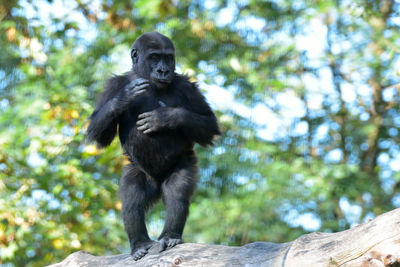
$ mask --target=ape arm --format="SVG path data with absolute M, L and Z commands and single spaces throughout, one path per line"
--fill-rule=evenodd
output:
M 211 144 L 214 135 L 220 134 L 215 116 L 212 112 L 206 112 L 198 113 L 190 111 L 185 108 L 177 107 L 162 107 L 150 112 L 143 113 L 138 116 L 139 120 L 137 122 L 138 130 L 142 131 L 144 134 L 148 134 L 167 129 L 181 129 L 184 133 L 185 137 L 204 146 Z
M 90 123 L 87 132 L 88 140 L 91 142 L 96 142 L 99 147 L 105 147 L 109 145 L 115 137 L 117 130 L 117 119 L 115 98 L 112 98 L 103 105 L 94 111 L 90 118 Z
M 184 133 L 185 137 L 198 143 L 203 146 L 211 145 L 214 136 L 220 134 L 220 133 L 215 115 L 211 112 L 212 113 L 205 113 L 201 114 L 190 111 L 186 109 L 182 109 L 182 116 L 181 121 L 183 121 L 181 125 L 182 125 L 182 129 Z
M 214 136 L 220 134 L 218 123 L 216 117 L 207 103 L 203 95 L 199 91 L 196 84 L 190 83 L 191 87 L 186 94 L 187 98 L 187 104 L 181 111 L 180 120 L 180 124 L 184 133 L 185 137 L 194 141 L 198 143 L 203 146 L 211 145 Z
M 90 118 L 90 123 L 87 132 L 89 141 L 94 141 L 101 147 L 107 147 L 112 141 L 116 134 L 119 117 L 133 99 L 139 95 L 143 94 L 145 92 L 145 88 L 149 85 L 147 80 L 143 79 L 136 79 L 129 83 L 129 80 L 125 74 L 121 76 L 115 76 L 108 80 L 106 84 L 105 89 L 93 113 Z
M 167 129 L 181 129 L 183 132 L 185 137 L 204 146 L 212 144 L 212 140 L 214 136 L 220 134 L 216 117 L 195 85 L 187 81 L 185 84 L 179 84 L 177 85 L 181 92 L 181 96 L 185 103 L 183 107 L 169 107 L 163 106 L 152 111 L 143 113 L 138 116 L 137 129 L 145 134 L 149 134 L 155 132 Z

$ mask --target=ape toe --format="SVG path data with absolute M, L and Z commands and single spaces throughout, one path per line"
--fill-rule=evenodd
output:
M 163 237 L 160 241 L 159 253 L 160 252 L 161 252 L 167 249 L 167 248 L 171 248 L 179 244 L 180 244 L 184 243 L 183 239 L 177 238 L 173 238 Z
M 142 244 L 138 245 L 137 246 L 137 247 L 132 249 L 131 251 L 131 255 L 135 261 L 136 261 L 144 257 L 148 252 L 148 251 L 152 246 L 155 242 L 151 241 L 150 242 L 146 242 Z

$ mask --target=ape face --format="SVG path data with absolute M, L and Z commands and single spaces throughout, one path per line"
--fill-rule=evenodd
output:
M 146 53 L 145 58 L 145 62 L 150 73 L 149 79 L 151 83 L 155 85 L 159 88 L 162 88 L 171 83 L 174 74 L 175 66 L 174 51 L 170 49 L 152 49 Z
M 171 41 L 166 37 L 158 33 L 152 33 L 144 34 L 135 42 L 132 48 L 131 55 L 133 63 L 134 71 L 141 77 L 150 81 L 150 83 L 161 89 L 170 84 L 174 76 L 175 66 L 175 50 Z

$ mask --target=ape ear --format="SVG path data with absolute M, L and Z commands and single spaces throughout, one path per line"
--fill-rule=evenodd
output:
M 132 47 L 131 53 L 131 57 L 132 61 L 134 64 L 137 63 L 138 59 L 138 54 L 137 49 L 133 48 Z

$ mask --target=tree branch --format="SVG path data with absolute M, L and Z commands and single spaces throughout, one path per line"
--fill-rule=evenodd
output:
M 241 247 L 233 247 L 217 245 L 186 243 L 161 253 L 157 252 L 157 246 L 153 246 L 145 257 L 136 262 L 127 254 L 108 256 L 94 256 L 84 251 L 73 253 L 60 263 L 52 265 L 50 267 L 62 267 L 93 266 L 100 267 L 111 266 L 115 267 L 124 266 L 172 266 L 176 267 L 185 266 L 260 266 L 283 267 L 297 267 L 301 266 L 314 267 L 324 266 L 331 267 L 389 266 L 393 267 L 400 266 L 400 208 L 384 214 L 368 222 L 345 231 L 334 233 L 313 233 L 302 236 L 292 242 L 279 244 L 264 242 L 257 242 L 248 244 Z

